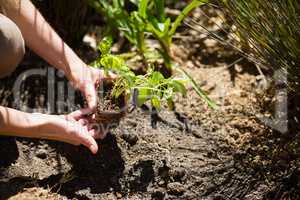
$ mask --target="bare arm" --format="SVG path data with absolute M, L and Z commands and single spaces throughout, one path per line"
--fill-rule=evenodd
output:
M 61 69 L 66 73 L 67 77 L 71 80 L 73 79 L 72 73 L 74 73 L 78 70 L 82 70 L 86 65 L 70 48 L 58 35 L 51 27 L 43 17 L 40 13 L 29 0 L 2 0 L 2 4 L 4 8 L 4 13 L 17 24 L 21 31 L 28 47 L 29 47 L 39 55 L 45 59 L 48 63 L 56 67 L 56 68 Z M 16 1 L 13 3 L 6 3 L 9 1 Z
M 102 78 L 102 72 L 99 70 L 93 69 L 87 66 L 59 36 L 46 21 L 40 13 L 29 0 L 0 0 L 0 5 L 2 5 L 4 14 L 15 22 L 20 29 L 25 40 L 26 45 L 29 47 L 53 66 L 64 71 L 68 79 L 79 89 L 83 92 L 91 109 L 95 109 L 96 105 L 96 98 L 95 83 Z
M 96 153 L 98 149 L 98 146 L 94 138 L 104 138 L 106 134 L 102 134 L 98 131 L 93 129 L 88 128 L 87 124 L 83 123 L 86 119 L 84 117 L 85 112 L 81 111 L 75 111 L 75 112 L 65 116 L 48 115 L 40 114 L 31 114 L 0 106 L 0 135 L 6 135 L 22 137 L 36 138 L 40 138 L 60 141 L 65 142 L 76 145 L 82 144 L 91 150 L 92 153 Z
M 30 134 L 30 129 L 33 131 L 34 127 L 38 127 L 39 122 L 37 121 L 34 123 L 30 114 L 21 112 L 16 110 L 0 106 L 0 135 L 5 135 L 9 133 L 9 135 L 20 136 L 29 137 L 31 133 Z
M 97 153 L 98 147 L 95 138 L 104 138 L 106 133 L 102 134 L 100 132 L 89 128 L 89 122 L 86 118 L 86 114 L 96 107 L 96 97 L 95 84 L 102 79 L 102 71 L 89 67 L 72 51 L 68 45 L 64 43 L 58 35 L 50 26 L 29 0 L 0 0 L 1 10 L 4 14 L 15 22 L 20 29 L 27 45 L 29 47 L 53 66 L 64 71 L 69 80 L 73 82 L 75 86 L 83 92 L 89 105 L 89 109 L 80 110 L 68 115 L 62 116 L 38 114 L 31 114 L 0 106 L 0 135 L 9 135 L 22 137 L 41 138 L 61 141 L 77 145 L 82 144 L 89 148 L 93 153 Z

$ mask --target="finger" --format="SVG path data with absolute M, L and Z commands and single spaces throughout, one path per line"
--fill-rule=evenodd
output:
M 62 115 L 64 120 L 71 122 L 76 122 L 76 120 L 69 114 L 67 115 Z
M 95 139 L 103 139 L 101 137 L 101 133 L 95 129 L 91 129 L 90 131 L 89 129 L 89 134 Z
M 97 139 L 101 139 L 101 140 L 105 139 L 106 135 L 107 137 L 107 132 L 102 132 L 98 130 L 93 129 L 92 128 L 89 132 L 93 138 Z
M 99 84 L 99 81 L 108 80 L 113 80 L 117 78 L 118 76 L 112 72 L 109 71 L 109 72 L 105 74 L 104 71 L 105 70 L 97 69 L 93 68 L 92 71 L 93 69 L 93 78 L 96 84 L 97 84 L 97 80 Z
M 104 139 L 106 136 L 108 132 L 108 130 L 100 124 L 89 124 L 88 127 L 89 132 L 92 136 L 93 137 L 96 139 Z
M 81 143 L 85 146 L 90 149 L 90 151 L 94 154 L 96 154 L 98 150 L 98 146 L 94 138 L 88 133 L 86 133 L 82 139 L 82 142 Z
M 96 110 L 97 101 L 97 97 L 95 87 L 93 84 L 89 83 L 90 84 L 85 85 L 83 92 L 88 104 L 89 109 L 93 111 Z
M 89 123 L 87 119 L 79 119 L 78 122 L 82 125 L 84 126 L 88 124 Z
M 91 114 L 92 112 L 93 111 L 89 108 L 84 108 L 79 110 L 78 110 L 71 113 L 67 115 L 69 117 L 66 119 L 72 118 L 76 120 L 78 120 L 86 116 L 87 115 Z
M 86 118 L 84 119 L 88 120 L 88 121 L 90 125 L 97 124 L 99 123 L 95 123 L 96 117 L 96 115 L 94 114 L 93 114 L 86 116 Z
M 97 124 L 88 124 L 88 125 L 87 127 L 89 132 L 92 136 L 93 137 L 97 139 L 101 138 L 98 136 L 101 134 L 99 134 L 101 131 L 100 126 Z

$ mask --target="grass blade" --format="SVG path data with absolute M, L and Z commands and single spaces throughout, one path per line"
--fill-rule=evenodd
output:
M 207 95 L 200 87 L 196 82 L 184 69 L 177 67 L 176 69 L 180 72 L 186 76 L 191 83 L 193 88 L 200 97 L 205 100 L 205 101 L 209 106 L 210 107 L 213 109 L 217 109 L 218 107 L 214 101 L 210 99 Z

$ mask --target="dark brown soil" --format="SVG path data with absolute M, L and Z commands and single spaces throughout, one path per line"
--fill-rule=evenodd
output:
M 126 101 L 125 96 L 121 94 L 119 97 L 114 97 L 112 94 L 113 86 L 113 82 L 109 82 L 107 81 L 100 84 L 97 86 L 98 98 L 99 99 L 97 107 L 96 115 L 96 119 L 95 119 L 97 123 L 106 124 L 115 123 L 119 122 L 121 118 L 125 116 L 126 112 Z
M 297 125 L 289 132 L 282 134 L 266 126 L 256 117 L 257 113 L 269 115 L 271 109 L 261 108 L 261 104 L 271 107 L 270 97 L 257 95 L 263 84 L 255 66 L 243 61 L 235 65 L 230 65 L 239 56 L 207 38 L 199 39 L 199 32 L 183 31 L 182 37 L 187 37 L 184 41 L 178 41 L 174 51 L 182 65 L 220 106 L 218 110 L 212 110 L 190 89 L 188 98 L 177 97 L 175 101 L 178 114 L 163 109 L 159 113 L 160 119 L 155 130 L 151 125 L 150 113 L 141 109 L 128 113 L 103 141 L 98 141 L 100 149 L 98 155 L 93 155 L 85 148 L 57 142 L 7 137 L 0 137 L 0 199 L 28 199 L 28 195 L 34 196 L 38 193 L 39 199 L 123 199 L 138 200 L 143 199 L 194 200 L 205 199 L 209 200 L 234 199 L 248 200 L 277 199 L 300 200 L 300 145 L 299 126 Z M 19 105 L 22 110 L 25 105 L 32 106 L 43 105 L 40 100 L 42 96 L 47 96 L 47 83 L 43 78 L 31 77 L 20 90 L 25 94 Z M 0 101 L 1 105 L 14 107 L 11 90 L 14 81 L 18 74 L 32 66 L 44 68 L 44 64 L 31 58 L 29 64 L 25 61 L 11 77 L 0 80 Z M 76 94 L 76 108 L 82 106 L 82 97 Z M 56 114 L 62 112 L 54 108 Z M 189 131 L 185 131 L 188 124 Z M 60 77 L 61 82 L 66 81 Z

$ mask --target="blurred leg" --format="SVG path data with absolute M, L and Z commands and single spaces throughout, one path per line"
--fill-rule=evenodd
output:
M 1 14 L 0 15 L 0 78 L 2 78 L 11 74 L 16 68 L 21 61 L 25 53 L 25 47 L 24 40 L 22 36 L 21 32 L 15 23 L 5 16 Z

